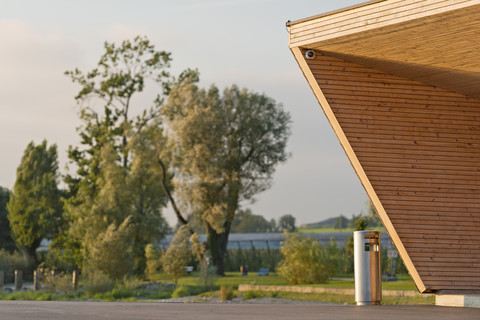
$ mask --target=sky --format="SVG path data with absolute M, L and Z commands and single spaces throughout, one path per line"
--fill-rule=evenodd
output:
M 288 143 L 289 160 L 277 168 L 271 189 L 256 196 L 255 203 L 242 203 L 243 207 L 272 220 L 289 213 L 296 217 L 298 225 L 319 221 L 342 214 L 349 217 L 366 209 L 367 196 L 347 158 L 288 47 L 288 36 L 285 23 L 353 5 L 364 1 L 348 0 L 136 0 L 39 0 L 0 1 L 0 186 L 13 188 L 17 168 L 27 144 L 31 141 L 38 143 L 45 139 L 51 144 L 57 144 L 61 173 L 66 173 L 68 145 L 79 145 L 77 129 L 79 107 L 73 98 L 80 88 L 65 76 L 63 72 L 77 68 L 86 71 L 93 69 L 103 53 L 104 41 L 119 43 L 139 35 L 147 36 L 157 49 L 171 52 L 173 58 L 171 71 L 174 75 L 187 68 L 199 68 L 202 86 L 213 84 L 221 88 L 234 84 L 269 96 L 282 104 L 292 117 L 292 135 Z M 137 110 L 147 107 L 157 88 L 152 87 L 139 99 L 135 101 Z M 173 226 L 176 220 L 170 209 L 165 211 L 166 218 Z

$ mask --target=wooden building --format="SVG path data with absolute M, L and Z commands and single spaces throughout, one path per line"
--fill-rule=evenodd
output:
M 480 293 L 480 0 L 377 0 L 329 13 L 287 23 L 291 50 L 400 254 L 420 292 L 449 292 Z

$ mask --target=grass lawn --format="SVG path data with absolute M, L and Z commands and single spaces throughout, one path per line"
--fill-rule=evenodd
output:
M 266 297 L 326 302 L 331 303 L 354 304 L 354 295 L 319 293 L 272 292 L 250 291 L 240 293 L 236 291 L 240 284 L 273 285 L 289 285 L 286 281 L 276 273 L 272 273 L 268 276 L 258 276 L 252 272 L 247 276 L 243 276 L 238 272 L 228 272 L 225 277 L 213 277 L 212 281 L 215 286 L 210 288 L 206 293 L 198 273 L 195 272 L 179 279 L 177 289 L 170 286 L 161 286 L 156 289 L 142 289 L 134 286 L 130 287 L 125 284 L 117 285 L 112 291 L 95 294 L 88 294 L 82 291 L 67 293 L 36 292 L 26 291 L 9 293 L 5 292 L 0 293 L 0 300 L 80 300 L 91 299 L 99 301 L 141 301 L 171 298 L 177 290 L 182 292 L 179 296 L 190 295 L 198 295 L 198 297 L 220 297 L 219 289 L 223 286 L 228 286 L 234 288 L 237 296 L 242 296 L 247 299 Z M 409 297 L 383 296 L 383 304 L 434 304 L 434 297 Z M 400 276 L 398 282 L 383 282 L 383 289 L 408 290 L 416 290 L 408 275 Z M 303 285 L 308 286 L 332 288 L 354 288 L 354 281 L 346 277 L 346 279 L 332 280 L 325 284 Z M 173 279 L 164 274 L 158 274 L 155 280 L 165 283 L 174 283 Z
M 238 272 L 226 272 L 226 276 L 222 277 L 215 277 L 215 285 L 219 287 L 224 286 L 231 286 L 238 289 L 238 285 L 243 284 L 271 285 L 288 285 L 287 281 L 275 273 L 272 273 L 268 276 L 257 276 L 255 272 L 250 272 L 248 276 L 243 276 Z M 191 274 L 183 277 L 178 280 L 178 285 L 191 286 L 195 286 L 200 282 L 200 278 L 198 272 L 194 272 Z M 164 282 L 173 282 L 171 278 L 164 274 L 158 274 L 156 280 Z
M 270 285 L 289 285 L 287 281 L 275 273 L 272 273 L 268 276 L 258 276 L 252 272 L 248 276 L 243 276 L 238 272 L 227 272 L 225 277 L 216 277 L 214 282 L 217 287 L 226 286 L 231 286 L 236 289 L 241 284 Z M 382 282 L 382 288 L 385 290 L 417 290 L 413 282 L 408 275 L 398 275 L 399 280 L 394 282 Z M 354 281 L 350 279 L 354 276 L 353 275 L 344 280 L 331 280 L 326 283 L 320 284 L 309 284 L 297 285 L 300 286 L 306 286 L 332 288 L 354 289 Z M 185 276 L 179 279 L 178 285 L 189 286 L 195 286 L 199 284 L 200 280 L 198 273 L 195 272 L 190 275 Z M 173 282 L 171 278 L 164 274 L 159 274 L 156 279 L 157 281 L 168 282 Z
M 249 292 L 236 293 L 239 295 L 243 294 L 245 299 L 249 299 L 267 297 L 279 298 L 304 301 L 314 301 L 339 304 L 355 304 L 355 300 L 354 295 L 321 293 L 306 293 L 284 292 L 270 292 L 248 291 Z M 405 296 L 382 296 L 382 305 L 435 305 L 435 296 L 417 296 L 413 297 Z

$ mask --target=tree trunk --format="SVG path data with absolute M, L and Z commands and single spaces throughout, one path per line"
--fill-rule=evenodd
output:
M 33 247 L 23 247 L 21 251 L 22 251 L 24 262 L 26 267 L 30 270 L 34 270 L 38 263 L 38 261 L 36 253 L 36 248 L 35 246 Z
M 206 223 L 207 227 L 207 244 L 214 264 L 217 268 L 217 275 L 224 276 L 225 267 L 224 258 L 227 249 L 228 237 L 238 204 L 240 184 L 236 183 L 228 183 L 228 200 L 226 212 L 226 220 L 223 226 L 225 230 L 221 233 L 217 233 L 216 230 L 211 227 L 209 223 Z
M 228 242 L 228 238 L 229 230 L 225 230 L 225 232 L 218 234 L 207 222 L 207 245 L 211 255 L 213 264 L 217 269 L 216 271 L 217 275 L 224 276 L 225 269 L 224 260 L 225 255 Z

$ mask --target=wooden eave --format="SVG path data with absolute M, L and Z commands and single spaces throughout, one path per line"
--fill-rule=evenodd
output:
M 295 21 L 288 24 L 290 48 L 298 47 L 322 51 L 338 57 L 390 73 L 444 88 L 476 98 L 480 98 L 480 88 L 477 84 L 480 79 L 480 9 L 480 0 L 427 0 L 421 1 L 401 0 L 371 1 L 345 11 L 345 10 L 304 20 Z
M 289 46 L 357 174 L 420 292 L 431 292 L 441 290 L 480 290 L 480 200 L 480 184 L 477 178 L 480 141 L 480 127 L 475 123 L 480 117 L 480 41 L 480 0 L 385 0 L 368 2 L 344 9 L 288 23 Z M 407 181 L 401 186 L 391 185 L 386 192 L 381 184 L 374 181 L 380 179 L 382 173 Z M 407 199 L 420 206 L 419 218 L 395 207 L 405 205 Z M 398 172 L 387 172 L 386 165 L 374 157 L 379 155 L 392 163 Z M 317 56 L 312 60 L 305 58 L 306 50 L 314 50 Z M 391 125 L 400 136 L 376 130 L 383 127 L 388 131 Z M 398 159 L 390 159 L 388 143 L 393 144 L 393 153 Z M 409 238 L 407 230 L 411 226 L 416 238 Z M 420 184 L 412 181 L 424 181 L 425 185 L 415 188 Z M 421 228 L 429 229 L 422 236 Z M 406 101 L 405 109 L 399 101 Z M 412 129 L 408 127 L 408 121 L 412 121 Z M 441 232 L 449 234 L 442 238 Z M 396 200 L 396 194 L 403 196 Z M 434 208 L 429 210 L 430 202 Z M 463 193 L 464 184 L 468 185 Z

